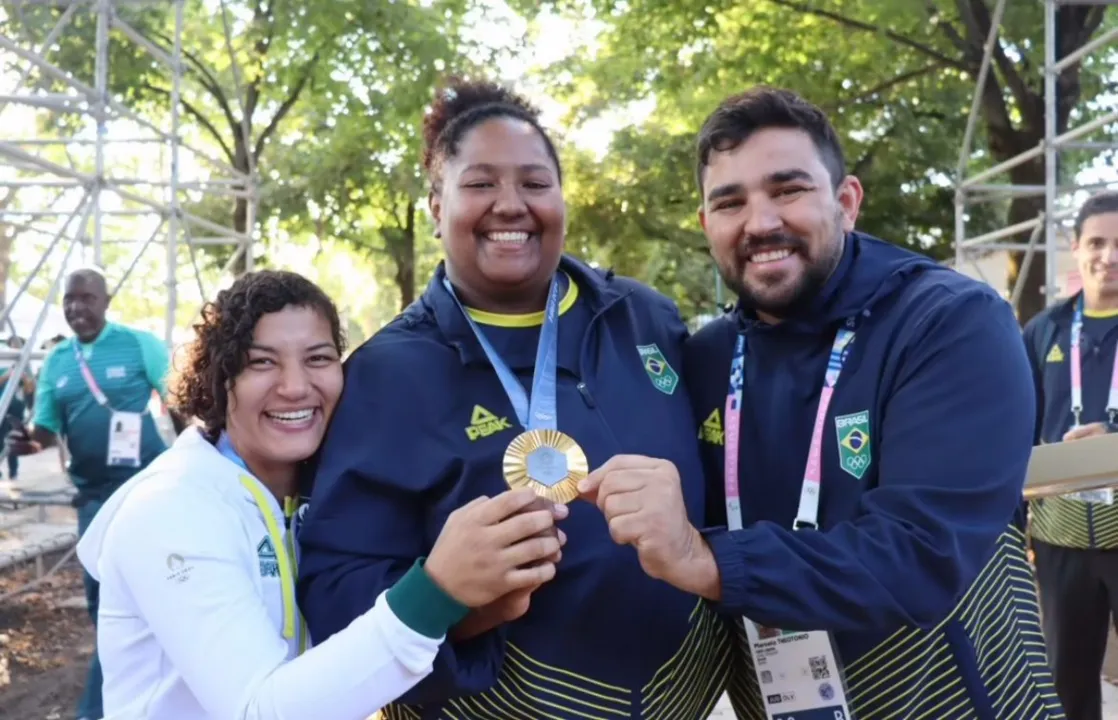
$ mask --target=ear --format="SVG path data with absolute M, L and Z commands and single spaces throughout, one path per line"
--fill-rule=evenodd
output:
M 428 194 L 427 200 L 429 209 L 430 211 L 436 227 L 441 223 L 441 197 L 432 190 Z
M 853 231 L 860 210 L 860 206 L 864 195 L 864 191 L 857 177 L 848 174 L 840 184 L 835 194 L 841 209 L 843 231 L 848 232 Z

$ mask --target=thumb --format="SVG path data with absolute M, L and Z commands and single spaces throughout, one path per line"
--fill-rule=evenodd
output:
M 606 476 L 607 472 L 606 467 L 602 466 L 589 473 L 586 478 L 580 481 L 578 485 L 579 494 L 581 498 L 591 503 L 596 505 L 599 489 Z

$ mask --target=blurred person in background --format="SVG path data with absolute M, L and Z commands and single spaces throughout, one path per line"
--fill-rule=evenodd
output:
M 33 426 L 12 431 L 7 437 L 8 452 L 25 456 L 59 444 L 59 436 L 65 436 L 70 461 L 66 470 L 77 491 L 73 503 L 77 511 L 79 536 L 83 534 L 102 505 L 122 484 L 153 461 L 166 448 L 147 409 L 153 388 L 165 396 L 170 354 L 164 344 L 152 334 L 105 320 L 111 298 L 103 272 L 92 267 L 75 270 L 66 279 L 62 310 L 74 336 L 58 343 L 43 363 L 35 395 Z M 100 665 L 95 651 L 76 717 L 85 720 L 99 720 L 102 716 Z M 84 574 L 86 601 L 91 618 L 97 623 L 98 585 L 88 572 Z
M 1083 205 L 1075 219 L 1072 252 L 1083 285 L 1079 293 L 1035 316 L 1026 326 L 1024 334 L 1037 389 L 1037 444 L 1076 441 L 1118 431 L 1118 192 L 1096 194 Z M 1057 690 L 1069 720 L 1101 720 L 1102 712 L 1100 677 L 1113 620 L 1118 618 L 1118 510 L 1112 488 L 1034 500 L 1031 504 L 1030 531 L 1038 579 L 1046 642 L 1055 674 Z
M 20 378 L 9 405 L 0 422 L 0 437 L 5 437 L 14 430 L 23 428 L 27 412 L 31 408 L 35 389 L 35 380 L 31 372 L 25 369 Z M 19 455 L 8 451 L 5 446 L 5 451 L 9 480 L 14 482 L 18 479 L 19 469 Z M 11 378 L 11 372 L 15 364 L 14 359 L 0 370 L 0 396 L 4 393 Z M 17 352 L 25 346 L 24 338 L 14 335 L 7 339 L 6 343 L 9 349 Z

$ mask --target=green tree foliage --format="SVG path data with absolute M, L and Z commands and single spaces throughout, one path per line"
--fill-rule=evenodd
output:
M 843 140 L 849 165 L 867 187 L 860 228 L 942 259 L 950 256 L 954 222 L 954 176 L 990 20 L 990 4 L 981 0 L 760 0 L 753 2 L 670 0 L 557 0 L 542 7 L 595 22 L 605 27 L 591 51 L 584 49 L 545 70 L 554 93 L 577 109 L 568 120 L 574 125 L 652 97 L 656 108 L 640 126 L 618 135 L 604 159 L 576 162 L 584 178 L 574 193 L 575 234 L 623 269 L 660 286 L 676 287 L 686 311 L 710 310 L 710 271 L 695 216 L 693 140 L 703 118 L 726 96 L 760 83 L 795 89 L 828 111 Z M 1042 3 L 1009 3 L 991 77 L 981 103 L 981 122 L 969 168 L 973 173 L 1035 146 L 1043 137 Z M 1064 127 L 1072 114 L 1080 121 L 1099 111 L 1091 102 L 1104 88 L 1099 75 L 1112 72 L 1113 63 L 1096 59 L 1066 70 L 1060 85 L 1058 121 Z M 1104 7 L 1060 7 L 1058 51 L 1064 56 L 1087 42 L 1105 22 Z M 1036 216 L 1038 199 L 1024 198 L 973 206 L 967 223 L 970 235 Z M 1020 307 L 1022 321 L 1043 307 L 1043 263 L 1033 263 Z M 1025 163 L 1000 182 L 1042 184 L 1043 164 Z M 1064 168 L 1069 175 L 1086 158 L 1067 154 Z
M 334 237 L 370 256 L 382 277 L 390 278 L 397 292 L 396 304 L 402 309 L 415 300 L 417 277 L 425 277 L 433 268 L 438 251 L 426 213 L 427 184 L 421 166 L 422 139 L 420 130 L 425 110 L 447 67 L 462 72 L 471 66 L 469 51 L 482 52 L 461 38 L 458 27 L 446 27 L 444 12 L 437 22 L 414 23 L 399 52 L 377 53 L 355 50 L 342 65 L 341 86 L 321 95 L 321 101 L 306 109 L 293 124 L 274 163 L 266 187 L 268 204 L 291 228 L 299 228 L 319 238 Z
M 429 96 L 437 69 L 455 65 L 468 45 L 459 38 L 468 3 L 451 0 L 417 3 L 367 3 L 356 0 L 185 0 L 183 39 L 184 80 L 181 107 L 185 136 L 241 173 L 254 173 L 261 181 L 260 223 L 277 217 L 304 229 L 308 223 L 361 245 L 377 234 L 406 295 L 414 294 L 414 238 L 420 195 L 413 181 L 415 146 L 401 128 L 421 118 L 421 99 Z M 109 96 L 166 127 L 171 93 L 170 71 L 118 28 L 111 32 Z M 51 60 L 88 85 L 94 85 L 95 16 L 87 11 L 75 13 Z M 169 56 L 173 45 L 174 5 L 119 3 L 114 12 L 143 38 Z M 248 200 L 212 194 L 196 197 L 185 206 L 190 212 L 239 232 L 249 231 Z M 11 30 L 29 47 L 38 46 L 64 10 L 48 6 L 22 7 Z M 211 265 L 224 265 L 231 251 L 228 247 L 210 246 L 206 250 Z M 60 85 L 49 74 L 35 73 L 31 82 L 40 89 L 57 91 Z M 65 119 L 58 118 L 57 129 L 65 129 Z

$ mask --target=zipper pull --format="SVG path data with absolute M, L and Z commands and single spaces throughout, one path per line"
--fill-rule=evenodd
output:
M 595 408 L 596 404 L 589 390 L 587 385 L 584 381 L 580 381 L 577 385 L 577 388 L 585 404 L 590 408 Z

